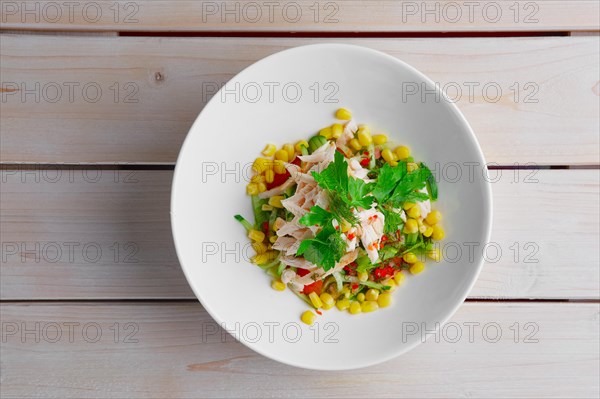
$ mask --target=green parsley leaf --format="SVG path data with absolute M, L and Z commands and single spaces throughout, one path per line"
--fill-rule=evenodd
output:
M 377 200 L 379 204 L 389 203 L 395 207 L 399 208 L 406 202 L 416 202 L 423 201 L 429 198 L 429 195 L 418 191 L 425 187 L 432 177 L 431 171 L 426 166 L 415 170 L 411 172 L 407 172 L 407 162 L 400 161 L 397 166 L 393 167 L 386 164 L 380 169 L 376 184 L 373 190 L 373 195 Z
M 341 236 L 341 233 L 335 229 L 331 223 L 327 223 L 322 229 L 314 238 L 303 240 L 298 249 L 296 255 L 303 256 L 310 262 L 321 267 L 326 271 L 334 267 L 344 254 L 346 245 Z
M 418 169 L 411 172 L 406 173 L 396 186 L 389 198 L 389 201 L 396 205 L 394 207 L 400 207 L 407 202 L 420 202 L 428 199 L 430 195 L 417 191 L 425 187 L 427 178 L 431 173 L 428 169 Z
M 336 150 L 334 157 L 334 162 L 330 163 L 324 170 L 319 173 L 313 171 L 312 174 L 319 186 L 327 190 L 342 190 L 347 191 L 348 183 L 348 176 L 347 171 L 348 165 L 343 155 Z
M 380 169 L 372 194 L 380 204 L 386 203 L 390 195 L 406 174 L 407 170 L 406 162 L 399 161 L 397 166 L 393 167 L 386 163 Z
M 330 163 L 321 173 L 311 172 L 319 186 L 327 192 L 330 202 L 330 210 L 341 223 L 342 219 L 354 224 L 358 223 L 352 208 L 361 207 L 367 209 L 371 207 L 374 201 L 373 197 L 368 195 L 376 185 L 373 183 L 366 183 L 362 180 L 348 176 L 348 164 L 344 156 L 337 151 L 334 156 L 334 162 Z
M 430 198 L 432 201 L 436 201 L 438 197 L 438 188 L 437 183 L 435 179 L 435 177 L 431 172 L 429 168 L 425 164 L 421 162 L 419 165 L 420 169 L 424 170 L 426 177 L 427 190 L 430 195 Z
M 307 226 L 311 226 L 318 225 L 323 226 L 332 221 L 334 217 L 334 215 L 321 207 L 316 205 L 311 207 L 310 211 L 304 215 L 299 219 L 299 224 Z
M 349 178 L 348 183 L 349 205 L 357 207 L 361 207 L 365 209 L 370 209 L 375 199 L 373 196 L 366 195 L 371 192 L 375 185 L 374 183 L 367 183 L 361 179 Z
M 402 227 L 404 223 L 401 217 L 401 212 L 396 212 L 393 210 L 389 210 L 385 207 L 380 207 L 380 210 L 384 216 L 384 234 L 392 234 Z

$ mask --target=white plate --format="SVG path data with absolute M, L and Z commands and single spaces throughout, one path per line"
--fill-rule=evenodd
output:
M 294 48 L 270 56 L 252 65 L 233 78 L 205 107 L 193 125 L 180 152 L 174 176 L 171 209 L 173 235 L 179 259 L 191 287 L 204 307 L 216 321 L 215 325 L 205 326 L 198 333 L 206 341 L 223 338 L 215 328 L 218 322 L 251 349 L 280 362 L 304 368 L 327 370 L 352 369 L 376 364 L 404 353 L 422 341 L 425 329 L 432 330 L 447 321 L 464 300 L 475 281 L 483 263 L 482 248 L 489 239 L 491 224 L 491 190 L 485 174 L 485 161 L 473 132 L 455 105 L 445 100 L 430 80 L 413 68 L 393 57 L 367 48 L 335 44 L 321 44 Z M 307 306 L 290 291 L 278 292 L 270 288 L 271 278 L 247 260 L 252 254 L 243 227 L 232 217 L 239 212 L 252 221 L 251 200 L 244 194 L 251 164 L 266 143 L 282 144 L 308 138 L 321 128 L 334 122 L 333 112 L 340 106 L 349 108 L 359 123 L 369 124 L 374 132 L 386 132 L 394 141 L 409 145 L 416 160 L 425 161 L 438 176 L 440 197 L 435 206 L 443 212 L 446 235 L 444 250 L 448 259 L 438 264 L 427 263 L 426 271 L 416 276 L 409 276 L 394 294 L 394 305 L 371 313 L 353 316 L 334 309 L 325 312 L 311 328 L 298 319 Z M 470 259 L 467 243 L 478 243 L 474 257 Z

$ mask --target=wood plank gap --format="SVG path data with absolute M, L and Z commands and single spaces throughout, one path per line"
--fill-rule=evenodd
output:
M 379 31 L 375 32 L 353 31 L 344 31 L 330 32 L 326 31 L 306 32 L 296 32 L 292 31 L 284 32 L 236 31 L 231 32 L 219 31 L 164 32 L 136 31 L 120 31 L 118 36 L 129 37 L 226 37 L 255 38 L 259 37 L 274 38 L 359 38 L 485 38 L 492 37 L 496 38 L 515 37 L 555 37 L 570 36 L 571 32 L 565 31 L 498 32 L 490 31 L 464 32 L 391 32 Z

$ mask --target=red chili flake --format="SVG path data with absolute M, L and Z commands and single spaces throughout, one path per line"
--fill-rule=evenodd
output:
M 360 165 L 364 167 L 368 166 L 370 161 L 368 158 L 364 158 L 360 161 Z
M 263 222 L 262 227 L 262 228 L 265 234 L 268 233 L 269 229 L 269 223 L 270 222 L 267 221 Z
M 354 233 L 348 233 L 347 235 L 347 239 L 351 241 L 352 240 L 356 237 Z
M 369 151 L 364 151 L 363 154 L 365 156 L 369 156 L 370 155 Z
M 316 309 L 315 312 L 320 315 L 322 315 L 322 312 L 318 309 Z
M 382 235 L 381 240 L 381 242 L 385 242 L 388 241 L 388 237 L 386 235 Z
M 388 266 L 381 267 L 374 269 L 373 274 L 376 279 L 380 280 L 390 276 L 394 274 L 394 269 L 393 267 L 388 265 Z
M 352 289 L 354 290 L 358 289 L 359 285 L 360 284 L 355 283 L 353 284 L 352 285 Z

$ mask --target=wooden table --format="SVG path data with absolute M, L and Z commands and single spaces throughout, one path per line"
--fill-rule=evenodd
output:
M 364 0 L 269 2 L 161 0 L 53 2 L 1 0 L 1 252 L 1 397 L 114 398 L 174 397 L 599 397 L 599 296 L 599 141 L 600 117 L 599 1 L 595 0 L 480 1 L 474 2 Z M 316 42 L 354 43 L 378 49 L 408 62 L 448 89 L 474 128 L 495 177 L 493 241 L 503 253 L 486 264 L 472 293 L 451 321 L 462 335 L 445 334 L 388 363 L 356 371 L 326 373 L 303 370 L 278 364 L 213 331 L 215 324 L 195 299 L 182 274 L 173 247 L 169 219 L 169 197 L 174 163 L 184 136 L 213 89 L 256 60 L 285 48 Z

